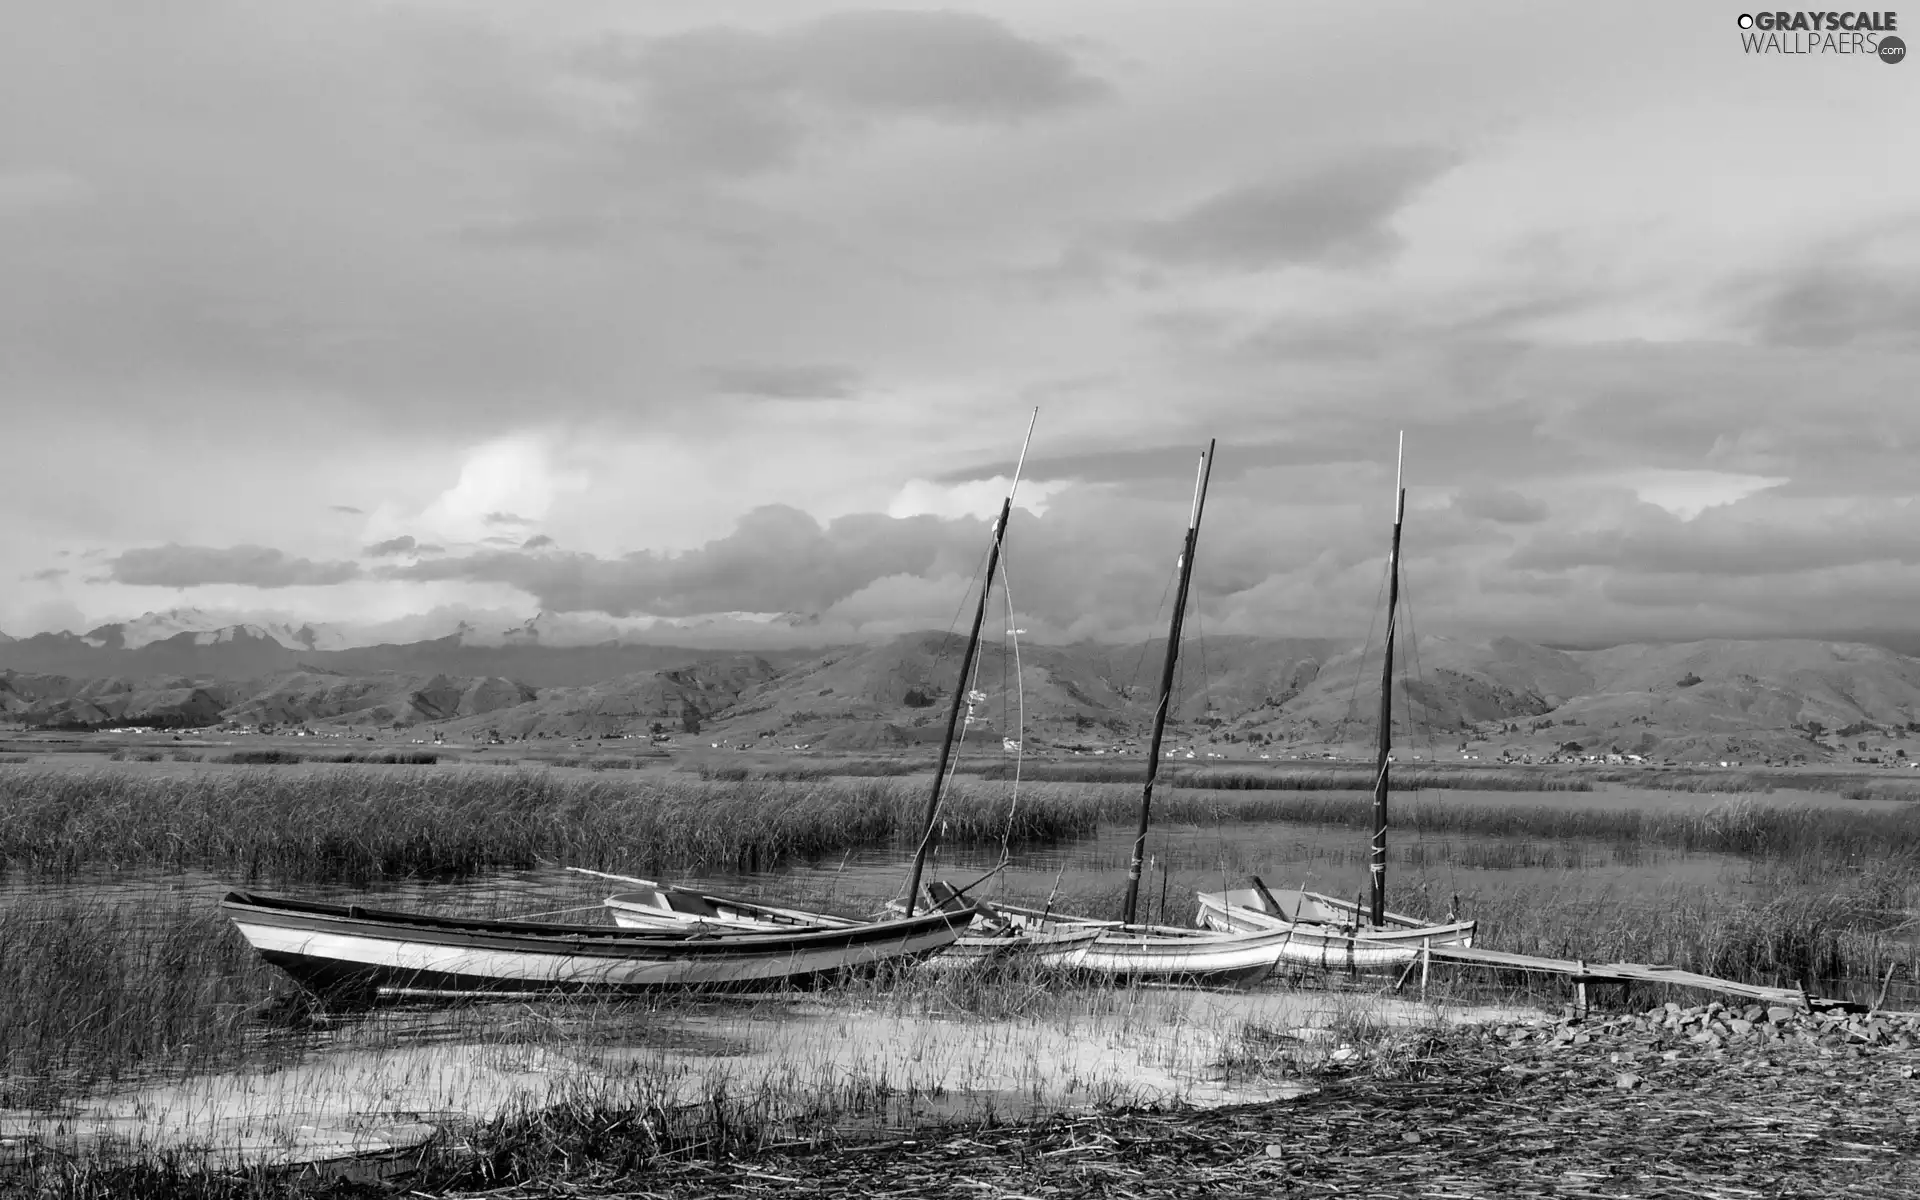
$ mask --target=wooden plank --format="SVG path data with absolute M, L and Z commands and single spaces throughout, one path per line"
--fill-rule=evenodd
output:
M 1428 950 L 1433 958 L 1467 964 L 1561 975 L 1581 984 L 1588 982 L 1652 982 L 1736 995 L 1805 1008 L 1809 1002 L 1798 990 L 1749 984 L 1712 977 L 1669 966 L 1625 963 L 1592 964 L 1483 949 L 1435 945 Z

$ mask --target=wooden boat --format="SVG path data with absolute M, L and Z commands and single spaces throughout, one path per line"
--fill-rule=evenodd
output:
M 829 914 L 761 905 L 645 881 L 628 880 L 643 886 L 607 897 L 605 903 L 618 926 L 637 929 L 707 929 L 719 936 L 809 928 L 828 929 L 856 926 L 854 919 Z M 1099 933 L 1097 925 L 1038 929 L 1020 918 L 1008 919 L 989 905 L 968 905 L 937 882 L 927 888 L 936 904 L 954 913 L 971 906 L 976 914 L 965 932 L 940 953 L 922 961 L 931 969 L 955 969 L 1020 958 L 1040 967 L 1075 966 Z M 888 906 L 891 912 L 902 913 L 905 906 L 896 901 Z
M 1252 888 L 1199 893 L 1199 923 L 1212 930 L 1291 932 L 1281 951 L 1281 960 L 1299 964 L 1356 969 L 1392 967 L 1410 963 L 1427 947 L 1470 948 L 1477 922 L 1449 920 L 1437 925 L 1385 910 L 1387 806 L 1391 763 L 1391 688 L 1399 589 L 1399 563 L 1406 494 L 1397 467 L 1395 512 L 1389 561 L 1388 612 L 1385 631 L 1376 767 L 1373 795 L 1374 832 L 1370 843 L 1370 905 L 1366 912 L 1359 905 L 1305 890 L 1274 893 L 1255 875 Z
M 1431 925 L 1405 915 L 1388 912 L 1382 928 L 1367 928 L 1359 905 L 1314 892 L 1290 890 L 1277 892 L 1258 887 L 1199 893 L 1200 923 L 1213 930 L 1240 932 L 1293 932 L 1280 948 L 1279 961 L 1328 969 L 1343 968 L 1360 970 L 1398 966 L 1414 961 L 1426 947 L 1470 948 L 1476 923 L 1468 920 Z
M 1097 921 L 1000 904 L 988 906 L 989 911 L 1023 922 L 1025 929 L 1036 931 L 1096 930 L 1096 936 L 1075 966 L 1076 972 L 1115 984 L 1172 983 L 1217 986 L 1249 987 L 1263 980 L 1276 967 L 1286 934 L 1222 932 L 1134 923 L 1153 790 L 1175 676 L 1180 639 L 1215 445 L 1212 441 L 1200 461 L 1190 521 L 1185 538 L 1140 809 L 1138 829 L 1130 858 L 1126 906 L 1122 922 Z
M 261 956 L 319 995 L 342 1000 L 369 1000 L 379 996 L 455 996 L 472 994 L 629 993 L 671 990 L 752 991 L 811 985 L 888 963 L 910 961 L 940 952 L 960 937 L 975 916 L 972 907 L 934 910 L 922 916 L 828 929 L 806 929 L 716 937 L 701 930 L 636 932 L 614 926 L 451 918 L 268 897 L 235 891 L 223 898 L 222 907 Z
M 716 934 L 790 932 L 802 929 L 845 929 L 861 923 L 853 919 L 823 913 L 757 904 L 650 881 L 626 880 L 640 886 L 608 896 L 603 902 L 617 925 L 627 928 L 669 930 L 706 929 Z
M 696 927 L 727 937 L 773 930 L 846 928 L 852 919 L 815 912 L 750 903 L 645 880 L 623 879 L 639 887 L 608 897 L 606 903 L 617 925 L 640 929 L 670 929 Z M 971 926 L 938 956 L 927 961 L 937 968 L 1019 959 L 1043 967 L 1075 964 L 1098 936 L 1098 929 L 1084 926 L 1038 928 L 990 914 L 962 900 L 945 901 L 938 895 L 940 884 L 929 885 L 933 908 L 951 913 L 972 912 Z M 1033 429 L 1031 422 L 994 530 L 981 590 L 950 707 L 948 721 L 904 900 L 888 907 L 911 918 L 921 890 L 920 881 L 937 816 L 976 657 L 994 577 Z

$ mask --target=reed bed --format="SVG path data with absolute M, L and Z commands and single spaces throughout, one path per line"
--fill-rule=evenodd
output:
M 1837 793 L 1851 799 L 1906 801 L 1920 800 L 1920 780 L 1911 777 L 1875 778 L 1857 772 L 1807 772 L 1730 769 L 1658 769 L 1638 768 L 1629 770 L 1611 769 L 1594 772 L 1593 778 L 1602 782 L 1619 783 L 1641 788 L 1699 794 L 1771 793 L 1781 789 Z
M 1424 834 L 1558 841 L 1593 841 L 1628 847 L 1660 847 L 1685 853 L 1722 853 L 1764 860 L 1808 859 L 1835 865 L 1885 858 L 1910 859 L 1920 855 L 1920 810 L 1876 811 L 1770 805 L 1742 799 L 1706 809 L 1604 808 L 1462 803 L 1437 798 L 1422 797 L 1398 801 L 1391 812 L 1394 826 Z M 1280 820 L 1371 830 L 1372 814 L 1368 804 L 1346 796 L 1306 794 L 1244 805 L 1227 796 L 1174 796 L 1156 801 L 1155 812 L 1169 820 Z
M 696 781 L 680 776 L 578 778 L 518 770 L 479 774 L 467 771 L 231 771 L 177 777 L 63 770 L 24 770 L 0 776 L 0 866 L 62 873 L 106 865 L 206 869 L 237 877 L 359 882 L 416 876 L 452 877 L 554 861 L 611 869 L 732 867 L 751 870 L 893 844 L 918 828 L 925 792 L 910 780 Z M 1395 826 L 1422 834 L 1610 845 L 1738 855 L 1761 861 L 1803 861 L 1828 870 L 1871 861 L 1920 861 L 1920 808 L 1883 811 L 1800 808 L 1740 802 L 1694 811 L 1462 803 L 1425 796 L 1396 804 Z M 1035 844 L 1091 834 L 1104 823 L 1131 819 L 1139 799 L 1131 787 L 1043 783 L 1007 785 L 960 778 L 949 788 L 940 816 L 943 842 Z M 1184 789 L 1156 799 L 1156 821 L 1193 824 L 1285 821 L 1370 831 L 1371 806 L 1352 794 Z
M 739 782 L 749 780 L 776 781 L 812 781 L 839 778 L 879 778 L 898 777 L 932 772 L 935 762 L 906 759 L 870 759 L 808 763 L 770 767 L 751 767 L 747 765 L 700 763 L 695 770 L 702 780 Z
M 101 1084 L 125 1080 L 134 1072 L 163 1064 L 180 1071 L 216 1069 L 240 1061 L 254 1041 L 249 1031 L 257 1008 L 289 985 L 262 962 L 217 909 L 196 897 L 151 897 L 138 905 L 100 897 L 15 895 L 0 899 L 0 1109 L 25 1107 Z
M 1158 773 L 1156 783 L 1167 787 L 1214 790 L 1343 791 L 1372 791 L 1376 776 L 1369 770 L 1332 770 L 1279 767 L 1242 768 L 1173 766 Z M 1561 772 L 1517 769 L 1485 770 L 1410 768 L 1400 766 L 1390 774 L 1390 791 L 1455 790 L 1534 792 L 1582 792 L 1592 790 L 1592 779 Z M 1019 778 L 1039 782 L 1095 782 L 1140 784 L 1144 778 L 1144 767 L 1138 762 L 1042 762 L 1022 764 Z M 1001 780 L 1014 778 L 1013 765 L 994 762 L 975 771 L 982 779 Z
M 235 751 L 229 754 L 216 757 L 213 761 L 231 765 L 293 765 L 307 762 L 305 756 L 289 750 L 273 749 Z
M 413 771 L 388 773 L 238 771 L 167 777 L 108 772 L 46 770 L 9 773 L 0 784 L 0 865 L 55 874 L 102 866 L 213 870 L 231 877 L 359 883 L 410 877 L 456 878 L 496 868 L 526 868 L 548 860 L 610 869 L 732 867 L 750 870 L 890 843 L 917 828 L 924 797 L 918 788 L 891 781 L 706 783 L 677 778 L 582 779 L 530 772 Z M 954 788 L 942 819 L 942 837 L 951 842 L 1048 841 L 1090 833 L 1102 819 L 1124 808 L 1119 799 L 1068 787 L 1023 789 L 1016 807 L 1006 788 L 963 784 Z
M 1465 897 L 1462 914 L 1478 921 L 1476 945 L 1553 958 L 1670 965 L 1714 977 L 1762 985 L 1862 992 L 1868 1001 L 1889 972 L 1907 994 L 1920 982 L 1920 942 L 1913 938 L 1909 914 L 1920 901 L 1920 873 L 1911 864 L 1889 863 L 1812 880 L 1783 869 L 1772 874 L 1764 897 L 1739 901 L 1708 884 L 1672 884 L 1653 895 L 1539 881 L 1529 886 L 1484 891 Z M 1418 911 L 1444 912 L 1451 901 L 1442 877 L 1430 873 L 1399 894 Z

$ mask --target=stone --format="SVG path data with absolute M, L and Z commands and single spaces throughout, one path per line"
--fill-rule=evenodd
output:
M 1640 1085 L 1641 1079 L 1638 1075 L 1631 1072 L 1623 1072 L 1616 1074 L 1614 1085 L 1618 1090 L 1629 1091 Z
M 1269 1143 L 1265 1148 L 1265 1152 L 1269 1158 L 1280 1158 L 1284 1156 L 1285 1150 L 1281 1143 Z
M 1766 1011 L 1765 1015 L 1768 1022 L 1775 1025 L 1782 1024 L 1792 1019 L 1795 1014 L 1794 1010 L 1783 1006 L 1771 1006 Z
M 1744 1018 L 1737 1018 L 1728 1023 L 1730 1030 L 1734 1035 L 1744 1036 L 1750 1034 L 1754 1029 L 1754 1024 L 1751 1020 Z

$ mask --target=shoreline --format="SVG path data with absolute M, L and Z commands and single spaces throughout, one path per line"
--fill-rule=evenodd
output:
M 157 1200 L 241 1197 L 428 1197 L 440 1200 L 522 1200 L 561 1196 L 735 1197 L 795 1190 L 834 1196 L 1606 1196 L 1790 1196 L 1903 1197 L 1920 1193 L 1920 1013 L 1749 1018 L 1751 1009 L 1673 1006 L 1583 1022 L 1545 1018 L 1506 1024 L 1388 1031 L 1350 1051 L 1276 1033 L 1241 1063 L 1311 1087 L 1296 1098 L 1214 1108 L 1148 1108 L 1055 1115 L 1027 1121 L 948 1123 L 896 1134 L 757 1130 L 673 1119 L 671 1113 L 554 1108 L 504 1118 L 434 1147 L 415 1169 L 381 1179 L 341 1173 L 345 1163 L 315 1170 L 206 1175 L 155 1163 L 67 1172 L 56 1191 L 78 1197 L 140 1194 Z M 0 1195 L 45 1194 L 31 1176 L 0 1177 Z

